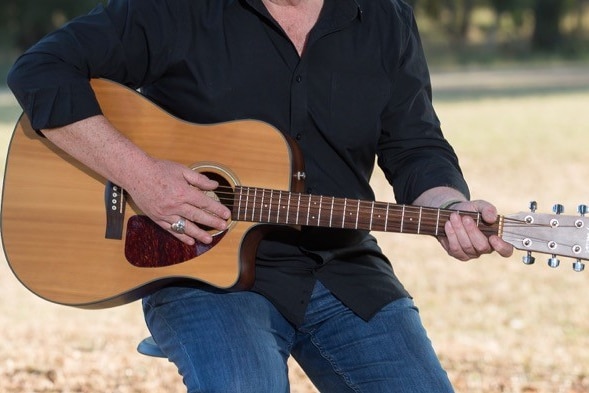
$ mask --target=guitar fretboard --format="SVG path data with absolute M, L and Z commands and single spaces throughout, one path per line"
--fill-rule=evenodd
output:
M 278 190 L 237 186 L 234 193 L 233 208 L 233 219 L 240 221 L 336 228 L 416 234 L 432 235 L 436 236 L 444 234 L 444 225 L 453 210 L 441 209 L 373 201 L 289 192 Z M 479 227 L 488 235 L 498 234 L 498 225 L 489 225 L 483 222 L 478 212 L 461 212 L 461 214 L 471 215 Z

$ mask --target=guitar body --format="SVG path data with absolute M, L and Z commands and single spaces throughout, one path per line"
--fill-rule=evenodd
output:
M 197 281 L 232 290 L 249 288 L 254 278 L 254 258 L 263 225 L 249 222 L 233 221 L 214 246 L 191 259 L 171 264 L 158 265 L 158 260 L 145 267 L 131 263 L 126 256 L 129 219 L 142 215 L 132 203 L 127 203 L 122 222 L 122 237 L 118 239 L 105 238 L 106 213 L 110 196 L 104 197 L 108 182 L 56 148 L 32 129 L 24 114 L 16 126 L 8 151 L 2 200 L 2 240 L 9 265 L 19 280 L 30 290 L 44 299 L 61 304 L 86 308 L 102 308 L 123 304 L 137 299 L 169 283 L 193 283 Z M 200 125 L 182 121 L 170 115 L 134 91 L 105 80 L 93 80 L 92 84 L 105 115 L 125 136 L 154 157 L 179 162 L 200 171 L 213 173 L 227 180 L 230 185 L 241 184 L 287 190 L 293 189 L 293 174 L 302 164 L 300 153 L 283 134 L 263 122 L 248 120 L 209 125 Z M 134 253 L 142 253 L 141 233 L 135 233 Z M 164 242 L 181 243 L 163 230 L 157 229 Z

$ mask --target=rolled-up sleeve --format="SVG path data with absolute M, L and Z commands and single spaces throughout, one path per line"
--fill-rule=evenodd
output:
M 152 0 L 112 0 L 106 7 L 99 5 L 87 15 L 76 18 L 41 40 L 22 55 L 15 63 L 9 72 L 7 81 L 8 85 L 36 129 L 59 127 L 101 113 L 100 109 L 89 83 L 90 78 L 102 77 L 119 82 L 131 87 L 139 87 L 164 69 L 163 61 L 172 61 L 171 53 L 178 45 L 170 44 L 175 38 L 176 21 L 165 21 L 166 17 L 171 14 L 165 3 Z M 160 25 L 161 29 L 152 27 Z
M 392 72 L 391 82 L 393 87 L 390 101 L 382 117 L 382 131 L 378 148 L 378 162 L 389 182 L 393 185 L 396 202 L 401 203 L 411 203 L 423 192 L 436 186 L 448 186 L 458 190 L 468 197 L 469 191 L 461 171 L 454 151 L 442 133 L 440 123 L 433 107 L 429 71 L 413 15 L 406 18 L 407 24 L 403 36 L 405 41 L 398 65 Z

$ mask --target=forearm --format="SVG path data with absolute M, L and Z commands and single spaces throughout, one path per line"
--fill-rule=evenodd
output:
M 71 124 L 63 127 L 43 130 L 43 134 L 54 144 L 77 160 L 107 179 L 131 191 L 135 182 L 140 181 L 138 175 L 143 171 L 136 171 L 137 168 L 143 168 L 144 172 L 154 163 L 153 159 L 115 129 L 104 116 L 98 115 Z

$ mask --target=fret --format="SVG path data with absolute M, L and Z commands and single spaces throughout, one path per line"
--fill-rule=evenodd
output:
M 342 216 L 342 221 L 341 228 L 345 228 L 345 217 L 346 219 L 347 198 L 344 198 L 344 202 Z
M 387 231 L 389 215 L 389 212 L 391 204 L 389 203 L 387 203 L 386 208 L 386 215 L 385 220 L 384 231 Z
M 421 230 L 422 214 L 423 208 L 421 205 L 419 208 L 418 225 L 417 230 L 417 234 L 420 234 Z
M 270 190 L 270 196 L 268 206 L 268 211 L 267 222 L 271 222 L 271 218 L 272 208 L 273 198 L 274 190 Z
M 255 217 L 255 194 L 257 191 L 257 189 L 248 187 L 247 192 L 247 203 L 246 201 L 247 209 L 247 217 L 249 217 L 253 221 Z
M 262 220 L 264 208 L 266 207 L 265 200 L 265 195 L 266 189 L 262 189 L 262 194 L 260 206 L 259 222 L 260 222 L 264 221 Z
M 320 194 L 319 199 L 318 215 L 317 218 L 317 225 L 320 225 L 321 221 L 321 217 L 322 203 L 322 198 L 323 198 Z
M 371 204 L 370 218 L 368 230 L 372 230 L 373 226 L 374 211 L 375 203 L 373 200 Z
M 439 229 L 440 215 L 440 209 L 437 209 L 437 213 L 436 220 L 434 236 L 438 236 Z
M 360 213 L 360 200 L 358 200 L 357 203 L 356 214 L 355 229 L 358 229 L 358 224 Z
M 243 214 L 244 206 L 243 207 L 244 202 L 244 198 L 245 198 L 244 194 L 245 188 L 241 188 L 241 190 L 239 198 L 239 210 L 238 217 L 240 217 L 240 219 L 246 220 L 247 217 Z
M 308 199 L 307 214 L 306 225 L 309 225 L 309 221 L 311 209 L 311 200 L 312 196 L 310 195 L 308 195 L 309 201 Z
M 247 214 L 249 206 L 249 199 L 250 195 L 249 190 L 250 190 L 248 186 L 246 189 L 245 200 L 245 208 L 243 212 L 243 217 L 246 221 L 247 219 L 248 214 Z
M 332 197 L 331 200 L 330 212 L 329 221 L 329 227 L 332 227 L 333 212 L 335 200 L 335 197 Z
M 291 198 L 291 193 L 288 193 L 288 200 L 286 210 L 286 219 L 285 223 L 289 223 L 290 210 Z
M 297 194 L 297 211 L 296 215 L 295 224 L 298 225 L 299 221 L 300 212 L 301 194 L 299 194 L 301 193 Z
M 402 205 L 402 210 L 400 224 L 400 228 L 399 233 L 403 233 L 405 216 L 405 205 Z
M 240 211 L 239 206 L 239 198 L 240 188 L 236 187 L 233 194 L 233 209 L 231 213 L 231 218 L 235 220 L 239 220 L 239 215 Z
M 278 191 L 278 200 L 276 212 L 276 221 L 274 222 L 280 222 L 280 218 L 282 199 L 282 191 Z
M 254 221 L 255 219 L 255 207 L 257 199 L 256 200 L 257 192 L 257 188 L 254 188 L 254 197 L 253 195 L 254 201 L 252 202 L 251 215 L 251 220 Z
M 247 203 L 248 209 L 248 215 L 249 217 L 250 215 L 252 222 L 255 217 L 255 207 L 256 201 L 255 197 L 257 190 L 258 189 L 254 188 L 248 187 L 248 199 Z
M 236 214 L 237 220 L 240 220 L 241 218 L 241 205 L 243 188 L 239 186 L 237 196 L 238 194 L 237 201 L 237 210 Z

